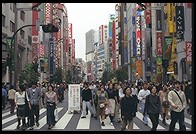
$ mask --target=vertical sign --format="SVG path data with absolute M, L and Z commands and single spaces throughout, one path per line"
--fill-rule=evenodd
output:
M 51 3 L 46 3 L 45 6 L 45 22 L 46 24 L 51 23 Z
M 52 38 L 49 39 L 49 45 L 50 43 L 49 47 L 50 45 L 50 74 L 54 75 L 53 74 L 54 70 L 54 39 Z
M 162 18 L 162 13 L 161 12 L 163 11 L 159 10 L 156 10 L 156 30 L 158 31 L 162 30 L 162 20 L 161 22 Z
M 131 59 L 131 64 L 132 74 L 135 74 L 136 70 L 136 59 L 137 58 L 133 57 Z
M 151 12 L 150 7 L 151 9 L 151 3 L 145 3 L 145 5 L 147 9 L 145 11 L 145 16 L 146 24 L 150 24 L 151 22 Z
M 185 20 L 184 15 L 184 7 L 182 6 L 176 6 L 176 38 L 179 39 L 184 39 L 184 31 L 185 29 L 184 26 L 185 28 L 184 23 L 184 18 Z
M 136 32 L 134 31 L 133 30 L 132 35 L 133 43 L 132 41 L 133 47 L 133 56 L 136 56 Z
M 68 111 L 71 112 L 76 111 L 74 110 L 79 111 L 80 111 L 80 84 L 69 84 L 68 87 Z
M 69 29 L 68 33 L 69 33 L 68 37 L 71 38 L 72 38 L 72 23 L 69 23 L 68 26 L 68 31 Z
M 186 61 L 187 63 L 191 63 L 192 59 L 192 43 L 190 42 L 186 42 Z
M 137 51 L 136 52 L 137 56 L 139 56 L 140 58 L 141 54 L 141 19 L 140 15 L 136 17 L 136 37 Z
M 169 33 L 173 33 L 174 31 L 174 15 L 173 17 L 174 13 L 173 8 L 173 3 L 168 3 L 168 13 L 167 11 L 168 19 L 167 17 L 168 21 L 168 26 L 169 30 L 168 28 L 169 32 Z
M 162 32 L 158 32 L 156 33 L 157 35 L 157 44 L 156 55 L 158 56 L 162 56 Z
M 112 64 L 113 70 L 116 70 L 116 30 L 115 21 L 113 21 L 112 26 L 112 56 L 113 56 L 112 60 Z
M 164 40 L 165 38 L 164 43 L 164 47 L 165 53 L 164 51 L 165 55 L 165 59 L 171 60 L 169 59 L 171 59 L 172 45 L 173 38 L 171 37 L 165 37 Z

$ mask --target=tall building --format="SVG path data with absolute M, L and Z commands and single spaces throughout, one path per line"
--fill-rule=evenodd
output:
M 93 67 L 92 69 L 93 64 L 94 56 L 95 58 L 94 52 L 95 48 L 95 44 L 97 44 L 98 40 L 98 31 L 96 30 L 90 29 L 92 30 L 90 30 L 85 34 L 86 38 L 86 60 L 87 64 L 86 62 L 87 66 L 87 80 L 89 81 L 93 81 L 95 77 L 93 73 Z
M 28 24 L 32 24 L 32 13 L 31 9 L 32 7 L 32 3 L 2 3 L 2 38 L 3 36 L 2 40 L 2 66 L 5 68 L 2 68 L 2 81 L 4 82 L 8 82 L 12 79 L 11 83 L 13 84 L 17 80 L 13 78 L 17 78 L 20 71 L 24 69 L 25 65 L 32 62 L 32 35 L 31 30 L 32 32 L 32 27 L 27 27 L 22 29 L 16 34 L 17 38 L 18 39 L 14 42 L 17 43 L 18 48 L 16 49 L 17 51 L 17 59 L 15 65 L 17 64 L 17 66 L 12 66 L 12 70 L 6 74 L 5 67 L 5 61 L 7 57 L 7 53 L 9 53 L 11 49 L 10 39 L 14 34 L 15 31 L 21 27 Z M 12 50 L 12 54 L 14 54 L 14 46 L 17 46 L 13 44 Z M 12 72 L 11 76 L 13 77 L 10 79 L 10 73 Z M 24 8 L 30 10 L 23 10 Z M 14 61 L 14 57 L 12 57 L 13 62 Z M 14 74 L 14 70 L 18 72 L 17 73 L 15 72 Z

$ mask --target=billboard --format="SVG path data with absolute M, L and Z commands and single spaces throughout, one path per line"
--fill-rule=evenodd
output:
M 68 37 L 70 38 L 74 37 L 72 35 L 72 23 L 69 23 L 68 26 Z
M 137 48 L 136 43 L 136 32 L 134 30 L 132 33 L 132 37 L 133 41 L 132 42 L 133 46 L 132 44 L 133 48 L 133 56 L 136 56 L 136 46 Z
M 185 43 L 186 47 L 186 61 L 187 63 L 191 63 L 192 61 L 192 43 L 190 42 L 185 42 L 186 44 Z
M 167 16 L 168 22 L 168 27 L 169 33 L 174 33 L 174 12 L 173 3 L 168 3 L 167 7 L 168 5 L 168 10 L 167 8 L 168 12 L 167 11 L 168 18 Z
M 80 92 L 80 84 L 69 84 L 68 87 L 68 112 L 72 112 L 76 110 L 76 111 L 80 111 L 81 110 L 80 107 L 80 103 L 81 105 L 80 100 L 80 96 L 81 98 L 80 94 L 81 90 Z
M 54 39 L 52 38 L 49 39 L 50 53 L 50 74 L 52 74 L 53 76 L 54 70 L 54 64 L 55 66 L 54 61 L 54 51 L 55 53 L 54 48 Z
M 162 13 L 161 12 L 163 11 L 159 10 L 156 10 L 156 31 L 158 31 L 162 30 Z
M 136 41 L 137 49 L 136 54 L 139 56 L 141 56 L 141 16 L 140 15 L 136 17 Z
M 151 3 L 145 3 L 145 5 L 147 9 L 145 11 L 145 16 L 146 24 L 150 24 L 151 22 L 151 12 L 150 7 L 151 9 Z
M 166 59 L 170 60 L 171 59 L 172 45 L 173 38 L 171 37 L 165 37 L 164 40 L 164 47 L 165 53 L 164 51 L 165 57 Z
M 184 19 L 184 7 L 182 6 L 176 6 L 176 10 L 175 8 L 176 12 L 176 38 L 178 39 L 182 39 L 180 40 L 184 39 L 184 29 L 185 31 L 184 21 L 185 17 Z
M 157 32 L 156 35 L 157 39 L 156 37 L 157 41 L 156 39 L 157 42 L 156 53 L 157 56 L 162 56 L 162 32 Z
M 51 23 L 51 12 L 52 6 L 51 8 L 51 3 L 45 3 L 45 11 L 44 9 L 45 13 L 44 12 L 45 16 L 45 22 L 46 24 Z
M 144 61 L 140 60 L 137 60 L 136 63 L 137 70 L 139 77 L 143 77 L 143 67 L 142 62 Z

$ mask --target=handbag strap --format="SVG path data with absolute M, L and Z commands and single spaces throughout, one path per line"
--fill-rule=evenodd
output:
M 183 103 L 182 100 L 179 95 L 175 90 L 173 90 L 177 95 L 179 98 L 182 104 L 183 107 Z

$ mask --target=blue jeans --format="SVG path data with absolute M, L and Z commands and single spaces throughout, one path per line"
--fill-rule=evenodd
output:
M 140 110 L 143 114 L 144 111 L 145 103 L 141 102 L 139 104 L 140 109 L 141 108 Z M 145 111 L 145 114 L 143 118 L 143 122 L 146 124 L 148 124 L 148 122 L 147 113 Z

